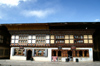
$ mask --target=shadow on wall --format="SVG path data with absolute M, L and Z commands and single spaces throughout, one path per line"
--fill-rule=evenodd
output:
M 92 48 L 94 48 L 93 53 L 93 61 L 100 61 L 100 27 L 98 27 L 95 31 L 93 35 L 94 40 L 93 38 L 94 43 L 94 47 Z

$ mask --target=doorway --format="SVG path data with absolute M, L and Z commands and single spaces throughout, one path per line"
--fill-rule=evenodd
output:
M 69 61 L 72 61 L 72 51 L 68 51 L 68 55 Z
M 29 50 L 27 52 L 27 60 L 31 60 L 32 56 L 32 52 L 33 51 Z
M 61 57 L 61 51 L 58 51 L 58 56 Z

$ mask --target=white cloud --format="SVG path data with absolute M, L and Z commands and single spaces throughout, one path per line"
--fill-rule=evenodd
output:
M 26 1 L 31 1 L 29 0 L 0 0 L 0 5 L 3 5 L 4 4 L 8 6 L 17 6 L 21 1 L 25 2 Z
M 41 18 L 45 17 L 50 14 L 54 13 L 54 10 L 26 10 L 22 12 L 22 14 L 28 17 L 35 16 Z
M 96 22 L 100 21 L 100 19 L 95 19 Z

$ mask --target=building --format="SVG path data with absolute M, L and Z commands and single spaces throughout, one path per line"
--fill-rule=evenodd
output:
M 75 62 L 77 58 L 80 61 L 93 61 L 93 46 L 94 44 L 93 39 L 93 35 L 95 31 L 94 26 L 93 28 L 94 23 L 35 23 L 33 24 L 5 24 L 5 25 L 8 29 L 11 35 L 11 42 L 10 46 L 11 46 L 10 56 L 10 60 L 30 60 L 30 58 L 33 58 L 34 61 L 60 61 L 65 62 L 68 57 L 70 59 L 68 60 Z
M 0 59 L 9 59 L 10 57 L 10 40 L 11 42 L 10 38 L 11 36 L 9 32 L 5 26 L 0 26 Z

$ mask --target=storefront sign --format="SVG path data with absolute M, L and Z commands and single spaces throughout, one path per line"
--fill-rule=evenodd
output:
M 76 50 L 76 46 L 72 46 L 71 49 L 72 50 Z
M 18 48 L 23 49 L 25 48 L 21 46 L 21 47 Z
M 58 61 L 58 57 L 56 56 L 52 56 L 52 61 Z
M 60 46 L 57 48 L 60 50 L 63 48 Z

